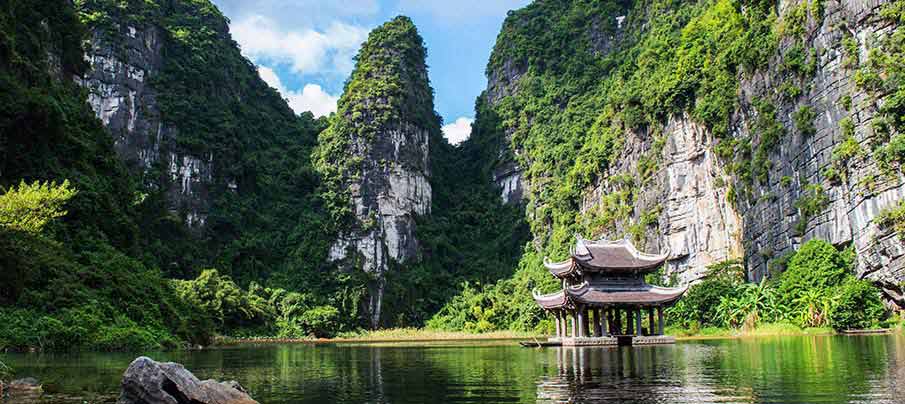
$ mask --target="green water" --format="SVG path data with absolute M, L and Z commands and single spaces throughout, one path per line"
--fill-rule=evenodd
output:
M 239 380 L 260 403 L 432 403 L 595 402 L 672 403 L 677 402 L 804 403 L 905 403 L 905 335 L 881 335 L 875 336 L 768 337 L 736 340 L 688 341 L 669 346 L 622 348 L 562 348 L 525 349 L 508 342 L 384 345 L 287 345 L 249 346 L 200 351 L 144 353 L 157 360 L 179 361 L 201 378 Z M 48 393 L 40 402 L 115 402 L 120 376 L 136 354 L 87 353 L 78 355 L 0 354 L 0 359 L 14 368 L 18 377 L 33 376 L 42 380 Z

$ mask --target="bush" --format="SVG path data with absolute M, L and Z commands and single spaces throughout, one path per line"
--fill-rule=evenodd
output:
M 831 325 L 837 329 L 863 329 L 875 326 L 885 313 L 885 309 L 878 289 L 867 280 L 860 280 L 849 276 L 846 281 L 842 284 L 839 291 L 835 297 L 835 305 L 830 314 Z
M 684 327 L 701 326 L 720 326 L 718 307 L 722 297 L 733 298 L 740 294 L 740 287 L 744 282 L 741 265 L 736 259 L 711 265 L 707 275 L 703 280 L 691 287 L 682 299 L 673 307 L 666 311 L 670 323 Z
M 787 269 L 781 276 L 779 290 L 782 296 L 790 302 L 803 296 L 805 292 L 811 290 L 826 291 L 835 286 L 841 284 L 846 274 L 851 261 L 828 242 L 818 239 L 812 239 L 804 244 L 789 261 Z
M 319 338 L 331 337 L 336 333 L 339 328 L 339 310 L 334 307 L 327 305 L 315 307 L 304 312 L 299 319 L 300 325 L 312 335 Z

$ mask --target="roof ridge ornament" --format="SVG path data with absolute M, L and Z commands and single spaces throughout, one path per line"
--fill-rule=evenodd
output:
M 574 249 L 572 255 L 579 257 L 586 257 L 591 255 L 586 245 L 586 240 L 580 235 L 576 233 L 575 235 L 576 239 L 576 244 Z

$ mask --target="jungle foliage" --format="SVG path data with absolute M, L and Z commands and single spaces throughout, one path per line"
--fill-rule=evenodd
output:
M 663 124 L 669 116 L 686 113 L 721 138 L 728 137 L 729 116 L 735 109 L 739 75 L 763 65 L 776 49 L 774 26 L 777 20 L 772 2 L 719 0 L 680 2 L 667 0 L 650 2 L 599 1 L 537 2 L 509 14 L 487 67 L 489 78 L 497 77 L 504 71 L 519 72 L 518 91 L 478 110 L 476 126 L 490 128 L 471 137 L 482 143 L 504 142 L 501 149 L 518 150 L 518 156 L 505 155 L 497 159 L 498 164 L 515 157 L 532 186 L 527 203 L 530 229 L 542 251 L 526 248 L 515 275 L 496 284 L 476 286 L 444 308 L 430 324 L 439 328 L 454 328 L 486 321 L 491 329 L 529 329 L 545 326 L 542 313 L 527 293 L 532 289 L 551 290 L 557 285 L 540 266 L 544 254 L 556 259 L 564 257 L 575 233 L 587 235 L 627 233 L 634 237 L 656 221 L 631 222 L 631 216 L 654 218 L 635 211 L 639 190 L 656 170 L 657 155 L 664 145 Z M 649 149 L 637 168 L 639 175 L 610 173 L 630 131 L 639 134 Z M 600 205 L 583 213 L 579 204 L 583 192 L 603 180 L 609 188 Z M 474 314 L 476 305 L 483 307 L 479 316 Z
M 253 280 L 302 292 L 316 291 L 316 299 L 278 310 L 240 326 L 303 336 L 320 333 L 324 322 L 336 321 L 340 310 L 355 308 L 334 297 L 348 288 L 347 276 L 320 270 L 332 232 L 315 191 L 320 181 L 309 160 L 317 135 L 327 124 L 308 113 L 296 116 L 275 90 L 266 85 L 229 36 L 226 20 L 209 1 L 82 0 L 74 2 L 6 2 L 0 16 L 0 187 L 4 187 L 0 231 L 1 316 L 0 347 L 66 349 L 81 347 L 100 349 L 146 348 L 208 341 L 213 334 L 229 332 L 206 307 L 199 307 L 181 283 L 171 283 L 167 277 L 192 279 L 212 265 L 250 287 Z M 119 51 L 128 26 L 159 29 L 167 56 L 160 72 L 152 80 L 164 118 L 178 129 L 173 143 L 160 145 L 161 151 L 212 159 L 215 173 L 206 229 L 199 234 L 185 228 L 181 206 L 174 211 L 166 194 L 170 180 L 164 163 L 143 172 L 117 156 L 112 140 L 86 101 L 87 92 L 69 78 L 86 73 L 83 44 L 90 31 L 107 39 L 113 51 Z M 313 308 L 303 324 L 293 318 L 284 326 L 275 325 L 290 307 L 302 316 Z M 329 332 L 341 331 L 355 322 L 342 321 Z M 33 221 L 22 222 L 23 212 L 38 213 Z
M 838 329 L 860 329 L 878 326 L 887 314 L 878 290 L 870 281 L 854 277 L 854 252 L 850 249 L 840 251 L 825 241 L 813 238 L 789 257 L 786 270 L 773 280 L 765 278 L 757 283 L 746 282 L 742 266 L 732 261 L 712 265 L 705 277 L 691 287 L 684 298 L 666 312 L 670 324 L 694 331 L 707 327 L 717 327 L 753 329 L 764 323 L 788 322 L 800 327 L 832 327 Z

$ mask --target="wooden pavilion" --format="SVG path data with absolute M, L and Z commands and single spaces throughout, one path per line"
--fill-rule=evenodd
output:
M 545 310 L 553 314 L 555 321 L 556 336 L 549 343 L 572 346 L 577 345 L 616 345 L 668 343 L 674 342 L 674 338 L 663 335 L 664 323 L 663 309 L 672 305 L 684 294 L 687 288 L 668 288 L 649 285 L 644 280 L 644 275 L 660 268 L 668 257 L 668 252 L 656 255 L 639 252 L 629 240 L 609 241 L 605 240 L 591 241 L 578 237 L 569 259 L 554 264 L 545 258 L 544 265 L 562 284 L 562 291 L 545 295 L 534 294 L 534 299 Z M 645 329 L 643 318 L 646 314 L 648 322 Z

